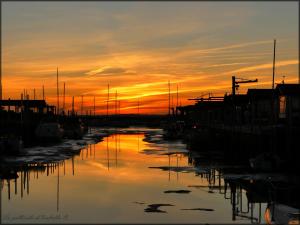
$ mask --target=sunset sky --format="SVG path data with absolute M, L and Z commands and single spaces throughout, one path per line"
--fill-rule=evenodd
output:
M 140 103 L 140 113 L 166 113 L 168 102 L 168 80 L 170 80 L 174 106 L 176 102 L 176 85 L 179 87 L 179 104 L 194 104 L 186 99 L 210 92 L 216 95 L 223 95 L 231 90 L 231 76 L 253 79 L 257 78 L 260 82 L 241 85 L 240 93 L 244 93 L 247 88 L 270 88 L 272 80 L 273 38 L 277 38 L 276 67 L 276 82 L 280 83 L 285 75 L 285 83 L 298 83 L 299 48 L 298 44 L 299 34 L 299 7 L 298 2 L 164 2 L 57 2 L 2 2 L 2 79 L 4 100 L 19 98 L 25 87 L 33 97 L 33 89 L 36 89 L 37 98 L 42 99 L 42 85 L 45 86 L 46 101 L 50 104 L 56 104 L 56 68 L 59 68 L 60 94 L 63 89 L 63 82 L 66 82 L 66 106 L 70 109 L 72 96 L 75 96 L 76 109 L 80 108 L 81 95 L 84 95 L 84 110 L 93 109 L 93 96 L 96 96 L 96 114 L 106 114 L 107 83 L 110 85 L 110 112 L 114 113 L 114 98 L 116 90 L 121 101 L 121 113 L 136 113 L 138 99 Z

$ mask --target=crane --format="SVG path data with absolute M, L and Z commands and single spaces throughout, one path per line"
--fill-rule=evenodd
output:
M 241 78 L 237 78 L 234 76 L 232 76 L 232 93 L 233 97 L 235 95 L 235 91 L 239 88 L 239 83 L 247 83 L 258 82 L 258 79 L 252 80 Z

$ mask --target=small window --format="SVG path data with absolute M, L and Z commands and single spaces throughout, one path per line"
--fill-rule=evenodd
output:
M 279 99 L 279 118 L 286 118 L 286 96 L 280 96 Z

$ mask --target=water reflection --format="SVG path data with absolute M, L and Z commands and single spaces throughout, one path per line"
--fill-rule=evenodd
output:
M 274 195 L 279 193 L 264 183 L 227 176 L 232 170 L 218 164 L 210 162 L 199 162 L 199 158 L 185 150 L 182 144 L 177 142 L 146 142 L 144 133 L 139 132 L 135 134 L 113 134 L 97 144 L 88 145 L 70 159 L 52 163 L 27 164 L 20 166 L 1 167 L 2 222 L 7 223 L 68 223 L 72 222 L 97 223 L 127 223 L 131 222 L 140 223 L 159 223 L 163 222 L 176 223 L 265 223 L 264 212 L 267 207 L 267 204 L 274 201 Z M 41 216 L 36 220 L 36 215 Z

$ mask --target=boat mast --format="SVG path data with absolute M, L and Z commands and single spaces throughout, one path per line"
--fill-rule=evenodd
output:
M 95 95 L 94 98 L 94 117 L 95 115 L 95 110 L 96 106 L 95 105 Z
M 58 72 L 58 66 L 57 68 L 57 116 L 59 113 L 59 87 Z
M 273 77 L 272 82 L 272 89 L 274 89 L 274 85 L 275 71 L 275 63 L 276 49 L 276 39 L 274 39 L 274 43 L 273 58 L 273 75 L 272 79 Z
M 45 100 L 45 95 L 44 88 L 44 84 L 42 87 L 42 92 L 43 100 Z
M 168 81 L 168 94 L 169 92 L 168 97 L 168 114 L 170 117 L 170 81 Z
M 179 105 L 178 104 L 178 98 L 179 100 L 178 93 L 178 83 L 177 86 L 177 97 L 176 95 L 177 99 L 176 104 L 176 108 L 175 112 L 176 110 L 176 116 L 177 114 L 177 109 Z
M 139 97 L 138 99 L 137 105 L 138 107 L 138 116 L 139 114 Z
M 64 81 L 63 92 L 63 112 L 65 112 L 65 83 Z
M 177 98 L 176 107 L 178 107 L 178 83 L 177 86 Z
M 116 89 L 115 96 L 115 115 L 117 115 L 117 91 Z
M 108 118 L 108 113 L 109 99 L 109 85 L 108 83 L 107 96 L 107 111 L 106 114 Z
M 81 115 L 83 115 L 83 95 L 81 95 Z
M 75 115 L 74 108 L 74 96 L 72 96 L 72 115 Z

